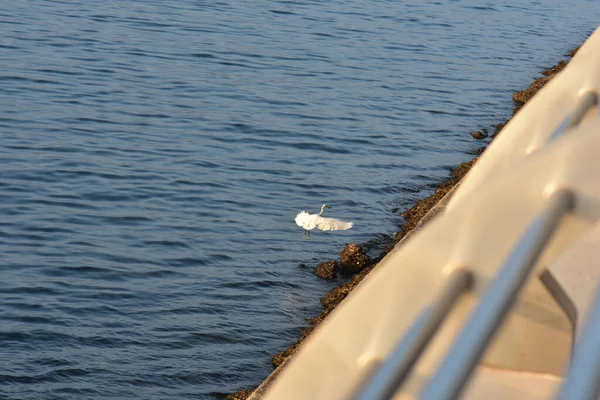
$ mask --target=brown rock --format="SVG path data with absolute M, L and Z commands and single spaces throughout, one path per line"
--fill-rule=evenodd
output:
M 270 361 L 273 367 L 276 368 L 284 362 L 287 357 L 291 354 L 291 351 L 287 351 L 289 348 L 285 351 L 278 353 L 272 357 Z
M 555 76 L 553 75 L 549 75 L 536 79 L 528 88 L 523 91 L 517 92 L 513 94 L 513 100 L 517 105 L 517 109 L 524 104 L 530 99 L 547 83 Z
M 320 300 L 322 305 L 326 308 L 332 308 L 338 305 L 350 292 L 353 287 L 349 282 L 337 288 L 335 288 L 326 293 Z
M 488 134 L 484 132 L 480 131 L 473 131 L 475 132 L 471 132 L 471 136 L 476 139 L 479 140 L 484 139 L 488 137 Z
M 479 155 L 483 153 L 486 149 L 486 147 L 480 147 L 476 149 L 471 152 L 471 154 L 475 155 Z
M 508 122 L 509 121 L 507 121 L 503 123 L 499 123 L 495 125 L 495 130 L 492 136 L 492 139 L 494 139 L 502 130 Z
M 347 244 L 340 254 L 340 268 L 341 272 L 350 274 L 358 272 L 368 265 L 369 261 L 369 258 L 360 245 L 356 244 Z
M 562 60 L 558 63 L 558 64 L 543 71 L 542 72 L 543 75 L 547 76 L 554 75 L 561 71 L 566 67 L 567 63 L 566 61 Z
M 311 326 L 315 327 L 319 325 L 331 312 L 336 307 L 334 306 L 326 308 L 325 308 L 317 315 L 313 317 L 307 319 L 307 321 Z
M 325 279 L 331 280 L 337 276 L 338 263 L 335 261 L 326 261 L 317 265 L 314 271 L 315 275 L 320 278 Z
M 397 232 L 394 238 L 394 244 L 397 243 L 411 231 L 415 228 L 418 223 L 428 212 L 434 206 L 465 176 L 478 159 L 476 158 L 472 160 L 461 164 L 451 172 L 451 178 L 441 183 L 436 191 L 430 196 L 420 200 L 410 209 L 401 213 L 401 215 L 406 221 L 399 232 Z
M 253 393 L 255 389 L 243 389 L 245 390 L 240 390 L 234 393 L 227 395 L 228 396 L 224 399 L 226 400 L 245 400 Z
M 306 339 L 314 329 L 312 326 L 305 329 L 301 332 L 300 339 L 283 351 L 273 356 L 270 361 L 273 367 L 276 368 L 280 365 L 290 356 L 295 353 L 300 346 Z
M 578 47 L 565 54 L 566 55 L 570 57 L 574 57 L 574 56 L 577 52 L 581 46 Z

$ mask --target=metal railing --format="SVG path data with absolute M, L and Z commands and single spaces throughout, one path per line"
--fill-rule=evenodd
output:
M 497 329 L 514 303 L 519 292 L 557 225 L 574 204 L 574 196 L 570 191 L 561 189 L 554 192 L 550 197 L 544 210 L 532 222 L 490 286 L 487 292 L 467 323 L 446 359 L 425 389 L 422 398 L 429 400 L 455 399 L 466 383 Z M 471 286 L 472 274 L 467 269 L 457 269 L 450 275 L 442 292 L 429 309 L 425 311 L 401 341 L 388 359 L 378 368 L 360 393 L 356 396 L 357 400 L 375 399 L 379 400 L 390 399 L 398 389 L 457 300 Z
M 519 292 L 532 270 L 538 258 L 561 219 L 572 207 L 574 203 L 574 195 L 567 190 L 558 190 L 550 198 L 544 210 L 535 218 L 526 231 L 490 286 L 463 329 L 448 356 L 424 390 L 422 398 L 428 400 L 455 399 L 464 387 L 495 333 L 515 302 Z
M 449 353 L 431 379 L 425 386 L 419 398 L 425 400 L 447 400 L 457 398 L 464 389 L 485 351 L 515 302 L 520 291 L 530 275 L 539 257 L 565 214 L 574 207 L 576 195 L 568 189 L 557 189 L 551 194 L 542 211 L 533 219 L 504 263 L 466 323 Z M 441 293 L 414 323 L 385 361 L 373 372 L 354 399 L 359 400 L 378 400 L 391 399 L 406 380 L 411 371 L 459 298 L 472 287 L 474 276 L 468 269 L 461 268 L 453 271 L 447 279 Z M 580 344 L 576 348 L 568 379 L 559 395 L 559 399 L 597 399 L 600 391 L 600 293 Z M 595 90 L 582 90 L 573 110 L 548 138 L 547 142 L 551 142 L 581 122 L 588 111 L 599 103 L 599 96 Z

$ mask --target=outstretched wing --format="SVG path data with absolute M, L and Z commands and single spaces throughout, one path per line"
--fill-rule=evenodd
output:
M 295 219 L 296 224 L 301 227 L 308 230 L 314 229 L 316 227 L 317 219 L 318 215 L 311 215 L 306 212 L 307 211 L 303 211 L 299 213 L 298 213 Z
M 321 230 L 345 230 L 349 229 L 353 226 L 353 222 L 345 222 L 337 219 L 331 218 L 319 217 L 316 222 L 316 226 Z

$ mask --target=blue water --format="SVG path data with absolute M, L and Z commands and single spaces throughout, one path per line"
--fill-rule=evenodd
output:
M 316 262 L 336 258 L 344 243 L 369 241 L 393 233 L 402 221 L 397 213 L 428 193 L 456 165 L 471 158 L 468 153 L 481 145 L 468 132 L 505 120 L 512 112 L 511 95 L 585 39 L 598 23 L 599 8 L 594 1 L 375 1 L 202 1 L 68 1 L 0 1 L 0 272 L 0 399 L 165 399 L 210 398 L 257 384 L 270 372 L 269 357 L 289 345 L 320 307 L 318 298 L 335 284 L 319 280 L 310 273 Z M 356 227 L 346 232 L 314 233 L 310 241 L 301 241 L 302 231 L 292 221 L 298 210 L 317 212 L 324 201 L 333 206 L 327 215 L 353 221 Z

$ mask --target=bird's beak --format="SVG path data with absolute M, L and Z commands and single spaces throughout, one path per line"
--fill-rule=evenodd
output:
M 324 207 L 328 208 L 332 208 L 333 207 L 327 205 Z

